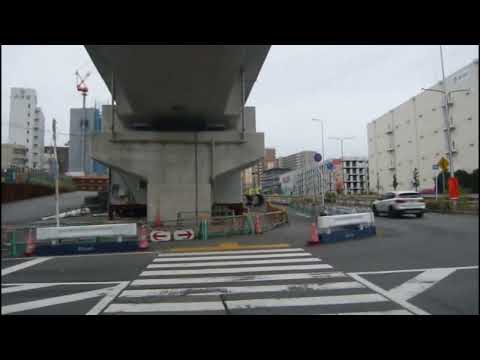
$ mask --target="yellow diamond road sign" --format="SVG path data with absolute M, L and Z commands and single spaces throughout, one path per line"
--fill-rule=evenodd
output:
M 438 163 L 438 164 L 443 171 L 447 171 L 448 170 L 449 162 L 446 158 L 442 157 Z

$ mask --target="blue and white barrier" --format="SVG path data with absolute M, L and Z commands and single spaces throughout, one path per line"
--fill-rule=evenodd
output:
M 322 243 L 328 243 L 352 239 L 358 239 L 376 235 L 376 230 L 373 213 L 370 212 L 366 213 L 359 213 L 338 215 L 326 216 L 321 216 L 317 218 L 317 227 L 321 244 Z
M 36 243 L 35 255 L 41 256 L 58 255 L 64 255 L 129 251 L 134 251 L 138 249 L 137 228 L 137 223 L 127 223 L 125 224 L 87 225 L 77 226 L 37 228 L 36 233 Z M 135 240 L 124 241 L 124 237 L 135 237 Z M 98 241 L 99 238 L 109 238 L 106 242 Z M 67 240 L 67 243 L 61 243 L 62 240 Z M 89 239 L 95 239 L 93 242 Z

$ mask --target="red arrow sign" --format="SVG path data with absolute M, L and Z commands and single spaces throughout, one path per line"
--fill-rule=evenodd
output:
M 170 232 L 160 231 L 153 231 L 151 234 L 151 240 L 154 241 L 169 241 L 171 238 Z
M 179 230 L 174 232 L 174 239 L 177 240 L 187 240 L 192 239 L 194 234 L 192 230 Z

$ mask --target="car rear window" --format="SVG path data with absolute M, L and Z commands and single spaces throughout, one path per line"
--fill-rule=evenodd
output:
M 418 198 L 422 197 L 419 193 L 415 193 L 414 192 L 410 193 L 405 193 L 399 194 L 399 196 L 397 197 L 404 198 Z

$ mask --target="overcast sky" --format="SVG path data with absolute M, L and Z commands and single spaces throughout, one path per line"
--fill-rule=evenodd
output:
M 345 141 L 344 150 L 345 155 L 366 156 L 368 152 L 366 129 L 368 123 L 420 92 L 420 88 L 431 86 L 441 79 L 441 71 L 438 46 L 298 46 L 272 46 L 248 101 L 248 105 L 257 107 L 257 131 L 265 132 L 265 146 L 277 148 L 277 156 L 284 156 L 301 150 L 321 150 L 321 123 L 310 120 L 314 117 L 325 120 L 327 157 L 340 156 L 340 145 L 336 141 L 327 139 L 331 136 L 355 136 L 355 140 Z M 59 144 L 63 145 L 68 140 L 69 124 L 69 108 L 81 107 L 82 101 L 75 87 L 75 71 L 79 68 L 81 73 L 92 71 L 88 83 L 90 90 L 86 105 L 91 107 L 95 103 L 110 103 L 110 94 L 83 46 L 64 46 L 2 46 L 1 72 L 2 142 L 8 142 L 9 99 L 11 86 L 37 89 L 38 105 L 43 109 L 46 119 L 46 144 L 51 144 L 51 118 L 56 117 L 59 128 Z M 450 74 L 478 58 L 478 46 L 448 46 L 444 47 L 446 74 Z

